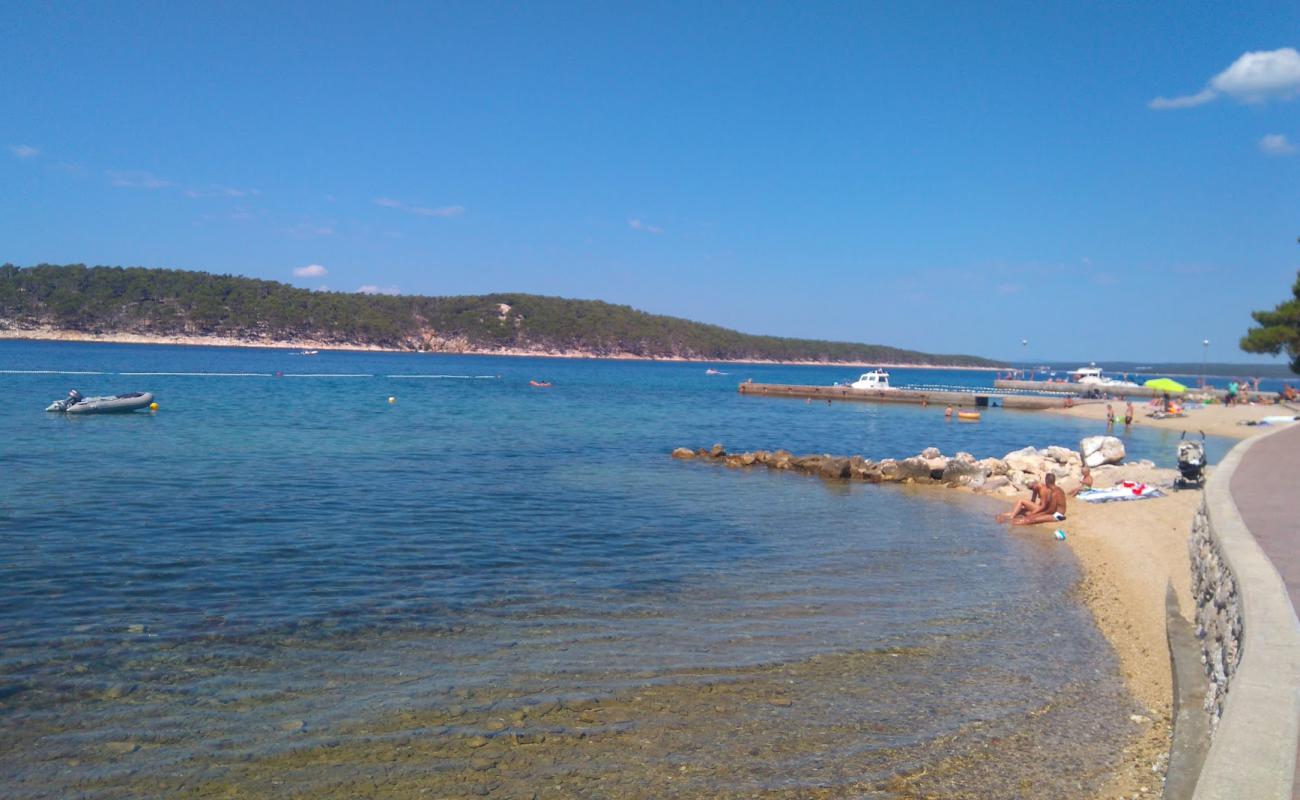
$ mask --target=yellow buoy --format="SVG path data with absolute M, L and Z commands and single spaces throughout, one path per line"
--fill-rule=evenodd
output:
M 152 402 L 149 407 L 151 411 L 157 411 L 159 407 L 158 403 L 156 402 Z
M 390 396 L 388 399 L 388 403 L 391 404 L 395 404 L 396 400 L 394 396 Z

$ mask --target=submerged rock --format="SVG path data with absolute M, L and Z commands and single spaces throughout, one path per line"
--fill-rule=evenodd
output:
M 678 447 L 672 451 L 671 455 L 673 458 L 686 459 L 692 459 L 696 457 L 695 451 L 684 447 Z

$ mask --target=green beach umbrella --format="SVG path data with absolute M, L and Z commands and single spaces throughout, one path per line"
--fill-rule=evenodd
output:
M 1186 391 L 1187 387 L 1171 379 L 1165 378 L 1147 380 L 1144 385 L 1149 388 L 1159 391 L 1175 393 L 1181 393 Z

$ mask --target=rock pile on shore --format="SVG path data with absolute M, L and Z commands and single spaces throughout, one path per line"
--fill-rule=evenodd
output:
M 948 457 L 932 446 L 908 458 L 872 461 L 859 455 L 845 456 L 825 454 L 797 455 L 785 450 L 728 453 L 722 444 L 696 449 L 680 447 L 672 451 L 672 457 L 679 459 L 703 459 L 733 468 L 762 467 L 806 473 L 830 480 L 847 480 L 874 483 L 928 483 L 967 488 L 974 491 L 1012 496 L 1027 490 L 1028 485 L 1051 472 L 1065 491 L 1070 492 L 1081 485 L 1083 464 L 1087 461 L 1094 469 L 1097 485 L 1107 485 L 1106 474 L 1117 469 L 1125 457 L 1124 443 L 1115 437 L 1090 437 L 1080 442 L 1081 452 L 1056 445 L 1040 449 L 1028 447 L 1007 454 L 1001 458 L 976 459 L 971 453 L 960 452 Z M 1129 463 L 1150 473 L 1155 466 L 1149 461 Z

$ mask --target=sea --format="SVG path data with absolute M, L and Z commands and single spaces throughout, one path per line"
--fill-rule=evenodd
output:
M 1003 501 L 928 487 L 850 484 L 669 458 L 675 446 L 907 457 L 929 446 L 993 457 L 1029 445 L 1074 447 L 1099 424 L 1056 415 L 988 408 L 977 425 L 945 421 L 940 408 L 742 397 L 739 381 L 827 384 L 855 379 L 854 368 L 495 357 L 0 341 L 0 795 L 9 798 L 248 797 L 952 797 L 1089 796 L 1103 784 L 1141 707 L 1126 693 L 1112 652 L 1073 592 L 1081 574 L 1068 549 L 1045 530 L 1011 530 L 992 521 Z M 71 416 L 43 411 L 73 388 L 87 396 L 149 390 L 159 409 L 123 415 Z M 1136 427 L 1122 434 L 1130 457 L 1173 465 L 1178 435 Z M 892 369 L 894 385 L 989 387 L 991 372 Z M 1210 439 L 1212 460 L 1231 443 Z

